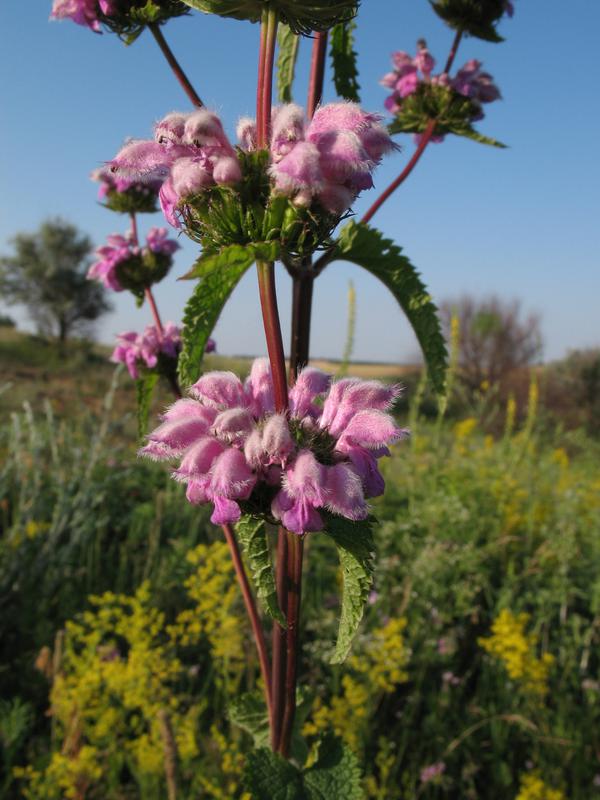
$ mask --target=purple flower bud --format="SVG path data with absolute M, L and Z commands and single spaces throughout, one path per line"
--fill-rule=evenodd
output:
M 174 477 L 180 480 L 195 479 L 199 479 L 203 476 L 207 475 L 216 459 L 227 449 L 225 445 L 211 437 L 207 436 L 198 439 L 186 452 L 181 462 L 180 466 L 174 473 Z
M 247 152 L 251 152 L 257 150 L 257 138 L 256 123 L 254 119 L 247 117 L 241 117 L 236 128 L 236 133 L 240 147 Z
M 368 509 L 365 501 L 362 483 L 360 478 L 351 465 L 344 463 L 339 463 L 334 466 L 327 468 L 327 507 L 333 512 L 352 520 L 365 519 L 368 515 Z
M 258 470 L 262 468 L 265 464 L 264 451 L 261 434 L 259 430 L 255 428 L 249 435 L 244 444 L 244 454 L 248 463 L 253 469 Z
M 420 40 L 418 47 L 418 50 L 413 62 L 419 71 L 420 70 L 427 80 L 429 79 L 435 65 L 435 61 L 429 52 L 424 41 Z
M 331 380 L 330 376 L 318 369 L 307 365 L 299 374 L 293 387 L 289 393 L 289 401 L 291 412 L 295 417 L 302 418 L 308 415 L 312 416 L 317 410 L 313 403 L 318 396 L 324 394 L 329 388 Z
M 186 121 L 183 139 L 183 143 L 189 145 L 193 145 L 197 147 L 214 147 L 225 150 L 229 154 L 234 155 L 234 151 L 225 133 L 221 122 L 216 114 L 205 109 L 201 108 L 189 115 Z
M 108 162 L 108 167 L 115 176 L 135 179 L 139 181 L 144 182 L 167 178 L 170 169 L 175 159 L 188 154 L 187 149 L 176 145 L 168 149 L 159 143 L 149 140 L 131 140 L 125 144 L 112 161 Z
M 168 236 L 168 232 L 166 228 L 162 228 L 152 227 L 149 231 L 146 238 L 148 248 L 153 252 L 167 255 L 171 255 L 181 247 L 176 241 L 167 238 Z
M 415 71 L 406 74 L 399 78 L 395 88 L 399 96 L 402 98 L 409 96 L 417 90 L 419 83 L 418 75 L 415 68 Z
M 274 402 L 273 385 L 269 360 L 266 358 L 254 359 L 248 378 L 245 380 L 244 391 L 246 400 L 255 418 L 258 419 L 269 413 L 273 412 L 275 407 Z
M 159 201 L 164 215 L 167 221 L 174 227 L 179 228 L 181 224 L 177 216 L 177 207 L 180 200 L 180 195 L 175 191 L 171 177 L 162 184 L 159 193 Z
M 182 145 L 186 123 L 190 115 L 178 112 L 173 112 L 168 114 L 157 123 L 154 130 L 155 141 L 162 145 L 168 145 L 173 144 Z
M 209 166 L 206 158 L 201 156 L 196 158 L 187 157 L 178 159 L 174 164 L 171 171 L 171 180 L 174 192 L 179 198 L 183 198 L 195 195 L 214 184 L 213 178 L 211 172 L 207 167 Z
M 216 159 L 213 170 L 213 179 L 217 184 L 228 185 L 232 185 L 240 182 L 242 178 L 242 172 L 237 158 L 233 156 L 224 156 Z
M 290 433 L 288 423 L 284 415 L 280 414 L 274 414 L 268 419 L 263 430 L 262 437 L 262 443 L 263 449 L 267 457 L 267 464 L 278 464 L 284 467 L 295 449 L 295 445 Z
M 275 187 L 277 191 L 287 195 L 291 195 L 300 189 L 308 189 L 316 192 L 322 183 L 323 177 L 320 165 L 320 154 L 315 145 L 308 142 L 299 142 L 281 161 L 272 164 L 269 171 L 275 179 Z
M 100 32 L 100 25 L 97 17 L 96 0 L 54 0 L 50 17 L 52 19 L 70 19 L 80 25 L 85 26 L 96 32 Z
M 329 181 L 340 184 L 348 183 L 350 187 L 357 189 L 369 188 L 373 185 L 371 174 L 374 164 L 369 158 L 358 136 L 352 132 L 343 130 L 339 132 L 330 132 L 321 136 L 319 142 L 320 164 L 323 175 Z
M 339 437 L 337 447 L 343 451 L 345 444 L 358 445 L 367 449 L 375 449 L 401 438 L 403 431 L 394 422 L 391 416 L 381 411 L 375 410 L 360 410 L 354 414 Z
M 215 436 L 227 442 L 242 445 L 245 439 L 255 428 L 253 420 L 249 411 L 244 408 L 230 408 L 218 414 L 213 425 L 213 432 Z
M 209 406 L 222 409 L 245 407 L 243 386 L 239 378 L 232 372 L 215 372 L 205 373 L 190 389 L 190 394 Z
M 296 144 L 304 139 L 304 127 L 305 123 L 303 110 L 299 105 L 289 103 L 278 108 L 273 116 L 271 142 L 271 152 L 273 161 L 277 162 L 290 153 L 294 148 Z
M 329 182 L 325 183 L 316 196 L 318 200 L 325 210 L 333 214 L 340 215 L 350 208 L 356 196 L 356 192 L 345 186 Z

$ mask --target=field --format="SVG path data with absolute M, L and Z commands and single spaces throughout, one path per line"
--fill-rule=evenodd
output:
M 382 800 L 589 800 L 599 792 L 600 774 L 600 474 L 600 444 L 580 429 L 548 425 L 534 382 L 521 408 L 497 401 L 491 427 L 489 404 L 442 419 L 419 413 L 412 388 L 401 418 L 412 430 L 411 440 L 398 444 L 386 465 L 387 496 L 373 505 L 378 520 L 376 580 L 360 631 L 347 663 L 340 667 L 328 663 L 338 621 L 337 592 L 340 576 L 335 549 L 322 533 L 308 537 L 298 731 L 295 759 L 313 758 L 310 748 L 319 732 L 333 728 L 361 758 L 365 796 Z M 134 391 L 127 374 L 107 364 L 105 350 L 81 347 L 62 355 L 32 338 L 8 332 L 0 340 L 1 403 L 0 542 L 0 733 L 3 763 L 0 796 L 35 800 L 67 798 L 161 800 L 175 789 L 175 798 L 244 798 L 240 785 L 244 756 L 251 746 L 243 709 L 226 710 L 240 690 L 255 690 L 259 682 L 249 632 L 220 531 L 209 523 L 207 513 L 184 502 L 182 489 L 161 466 L 135 459 Z M 349 372 L 394 380 L 403 370 L 387 365 L 358 365 Z M 245 372 L 247 360 L 212 357 L 206 366 Z

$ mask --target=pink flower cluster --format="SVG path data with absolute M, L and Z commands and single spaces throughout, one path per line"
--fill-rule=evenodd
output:
M 158 364 L 158 357 L 161 352 L 171 358 L 176 358 L 181 345 L 180 329 L 173 323 L 169 322 L 163 328 L 162 333 L 153 325 L 147 327 L 142 334 L 131 331 L 120 334 L 117 338 L 117 344 L 111 356 L 111 361 L 125 364 L 132 378 L 136 380 L 139 376 L 139 365 L 144 364 L 151 369 Z
M 100 23 L 98 19 L 98 10 L 107 15 L 114 14 L 116 7 L 113 0 L 54 0 L 50 17 L 52 19 L 70 19 L 80 25 L 85 26 L 96 32 L 100 32 Z
M 405 99 L 416 92 L 424 84 L 447 86 L 459 94 L 469 98 L 478 109 L 478 113 L 472 120 L 482 119 L 484 115 L 481 105 L 500 99 L 501 95 L 491 75 L 481 70 L 482 63 L 474 59 L 467 62 L 452 79 L 445 73 L 432 75 L 435 62 L 424 42 L 419 41 L 417 54 L 413 57 L 402 50 L 392 54 L 394 70 L 383 77 L 380 82 L 383 86 L 392 89 L 392 93 L 385 101 L 385 106 L 391 113 L 398 114 L 401 110 Z M 433 137 L 433 141 L 442 141 L 444 136 Z
M 216 524 L 235 523 L 241 516 L 240 502 L 251 500 L 253 511 L 278 520 L 288 529 L 299 534 L 323 529 L 322 509 L 352 520 L 364 519 L 368 513 L 366 498 L 382 495 L 385 486 L 376 460 L 389 453 L 388 445 L 406 434 L 387 412 L 399 393 L 399 387 L 355 379 L 343 379 L 332 383 L 329 375 L 308 366 L 300 374 L 289 395 L 289 417 L 275 412 L 272 381 L 268 359 L 256 359 L 244 384 L 231 372 L 214 372 L 203 375 L 189 390 L 190 398 L 179 400 L 166 410 L 161 425 L 150 434 L 141 454 L 157 460 L 180 460 L 172 477 L 187 484 L 187 499 L 194 504 L 212 503 L 214 508 L 211 520 Z
M 144 254 L 144 250 L 170 256 L 180 247 L 176 241 L 169 239 L 167 229 L 153 227 L 148 231 L 146 248 L 140 248 L 135 244 L 131 235 L 112 234 L 107 239 L 107 244 L 96 249 L 95 253 L 100 258 L 90 266 L 87 275 L 88 279 L 97 280 L 103 283 L 105 287 L 114 291 L 122 291 L 123 289 L 118 280 L 117 269 L 120 264 L 129 259 Z
M 446 767 L 445 762 L 437 762 L 435 763 L 423 768 L 420 773 L 420 781 L 424 784 L 434 781 L 441 777 L 445 771 Z
M 179 227 L 175 209 L 181 198 L 191 196 L 217 184 L 231 185 L 241 181 L 241 171 L 235 150 L 230 143 L 216 114 L 203 108 L 187 114 L 172 112 L 155 125 L 155 140 L 133 140 L 127 143 L 108 165 L 115 177 L 146 181 L 157 181 L 161 184 L 159 198 L 164 215 L 171 225 Z
M 98 197 L 101 200 L 105 198 L 109 192 L 114 191 L 120 193 L 124 193 L 131 189 L 152 195 L 157 195 L 163 181 L 146 182 L 142 183 L 133 179 L 115 176 L 110 171 L 105 168 L 100 168 L 93 171 L 90 176 L 92 180 L 99 182 Z
M 317 109 L 312 120 L 307 124 L 303 109 L 296 104 L 288 104 L 273 109 L 270 148 L 271 163 L 270 170 L 276 192 L 292 197 L 295 204 L 308 207 L 315 198 L 327 211 L 339 215 L 349 208 L 360 191 L 373 187 L 372 172 L 384 155 L 395 147 L 386 129 L 380 123 L 381 116 L 363 111 L 356 103 L 341 103 L 325 104 Z M 243 150 L 255 149 L 256 134 L 253 120 L 243 118 L 238 125 L 238 136 Z

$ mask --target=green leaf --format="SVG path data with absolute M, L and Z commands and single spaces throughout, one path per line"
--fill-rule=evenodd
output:
M 236 530 L 238 538 L 243 547 L 251 569 L 258 596 L 261 600 L 268 614 L 282 626 L 286 628 L 286 621 L 278 603 L 273 566 L 267 536 L 265 522 L 261 519 L 244 514 L 236 526 Z
M 343 744 L 342 740 L 331 734 L 326 734 L 319 745 L 317 762 L 304 773 L 304 782 L 306 795 L 309 800 L 364 800 L 364 793 L 361 786 L 361 771 L 356 757 L 348 747 Z
M 341 230 L 333 258 L 350 261 L 364 268 L 384 283 L 395 297 L 408 319 L 423 351 L 430 379 L 434 389 L 439 395 L 443 395 L 445 390 L 447 351 L 436 308 L 416 269 L 393 241 L 384 237 L 380 232 L 366 224 L 351 221 Z
M 198 378 L 207 341 L 217 321 L 224 306 L 233 290 L 249 267 L 251 262 L 245 261 L 223 269 L 217 269 L 205 275 L 198 283 L 184 310 L 182 337 L 182 347 L 178 362 L 178 373 L 180 385 L 186 388 Z
M 353 48 L 354 42 L 353 32 L 357 26 L 353 19 L 348 21 L 336 24 L 331 30 L 330 39 L 330 54 L 332 63 L 334 84 L 337 94 L 347 100 L 355 102 L 360 102 L 359 92 L 360 86 L 358 82 L 357 55 Z
M 288 103 L 292 102 L 292 90 L 299 47 L 299 36 L 294 33 L 286 24 L 280 24 L 278 34 L 277 82 L 277 88 L 279 101 L 283 103 Z
M 470 126 L 466 126 L 450 128 L 449 132 L 459 136 L 465 137 L 482 144 L 504 149 L 508 146 L 493 138 L 488 137 L 480 133 Z
M 198 259 L 190 271 L 179 279 L 184 280 L 204 277 L 215 270 L 243 266 L 248 267 L 256 260 L 276 261 L 279 257 L 280 245 L 276 240 L 271 242 L 261 242 L 244 245 L 235 244 L 227 246 L 216 252 L 203 253 Z
M 268 716 L 263 694 L 260 690 L 245 693 L 233 700 L 228 707 L 228 715 L 232 723 L 241 728 L 253 737 L 254 746 L 258 748 L 268 746 L 270 734 Z
M 247 759 L 244 771 L 243 786 L 245 790 L 249 792 L 253 800 L 308 800 L 303 788 L 303 781 L 301 772 L 291 763 L 266 748 L 260 748 L 249 753 Z
M 325 531 L 334 541 L 337 547 L 343 575 L 343 584 L 340 621 L 336 647 L 330 663 L 342 663 L 347 655 L 362 618 L 364 609 L 372 583 L 374 570 L 374 545 L 372 531 L 373 518 L 355 522 L 331 515 L 326 516 Z
M 154 390 L 159 378 L 158 374 L 154 372 L 148 372 L 136 380 L 137 417 L 138 425 L 138 436 L 141 440 L 145 436 L 147 429 L 151 402 Z

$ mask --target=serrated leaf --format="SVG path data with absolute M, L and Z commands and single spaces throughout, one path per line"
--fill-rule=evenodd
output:
M 292 102 L 292 88 L 295 75 L 295 70 L 299 48 L 299 36 L 292 31 L 288 25 L 280 24 L 278 32 L 277 82 L 277 88 L 279 101 L 283 103 L 288 103 Z
M 468 138 L 479 143 L 499 148 L 505 149 L 508 146 L 493 138 L 485 136 L 469 126 L 460 127 L 450 128 L 449 132 L 462 137 Z
M 354 522 L 327 514 L 325 531 L 334 541 L 337 546 L 343 578 L 343 584 L 340 621 L 337 640 L 331 663 L 343 663 L 350 649 L 351 644 L 361 621 L 372 583 L 374 570 L 374 545 L 372 531 L 372 519 Z
M 248 692 L 234 699 L 228 707 L 228 715 L 232 723 L 246 731 L 253 738 L 254 746 L 258 748 L 268 746 L 270 736 L 268 715 L 262 691 Z
M 286 627 L 286 621 L 278 603 L 273 566 L 267 536 L 265 522 L 261 519 L 244 514 L 236 526 L 237 535 L 246 555 L 252 574 L 257 594 L 268 614 L 279 623 L 282 627 Z
M 337 737 L 332 734 L 327 734 L 319 744 L 317 763 L 303 773 L 306 796 L 310 800 L 364 800 L 364 793 L 361 786 L 361 771 L 356 757 L 348 747 Z
M 337 94 L 347 100 L 355 102 L 360 102 L 359 92 L 360 86 L 358 82 L 357 55 L 354 49 L 354 38 L 353 33 L 356 27 L 354 20 L 336 24 L 331 30 L 330 37 L 330 54 L 333 71 L 333 81 Z
M 233 290 L 249 267 L 250 263 L 242 262 L 224 269 L 216 269 L 204 276 L 198 283 L 184 310 L 183 319 L 183 329 L 181 334 L 182 346 L 178 361 L 178 374 L 180 385 L 186 387 L 192 384 L 198 377 L 207 341 L 210 336 L 224 306 Z
M 248 753 L 244 771 L 243 788 L 250 793 L 252 800 L 307 800 L 304 790 L 302 774 L 293 764 L 266 748 L 261 748 Z
M 416 269 L 393 241 L 384 237 L 380 232 L 366 224 L 351 221 L 341 230 L 334 257 L 352 262 L 364 268 L 384 283 L 394 296 L 406 315 L 422 348 L 433 389 L 440 395 L 444 395 L 447 364 L 447 351 L 436 308 Z
M 158 373 L 148 372 L 136 380 L 137 419 L 138 425 L 138 436 L 141 440 L 145 435 L 147 431 L 150 408 L 154 389 L 158 381 L 159 377 Z
M 184 280 L 204 277 L 215 270 L 243 266 L 248 267 L 256 260 L 276 261 L 279 257 L 280 247 L 278 240 L 270 242 L 261 242 L 244 245 L 233 244 L 223 248 L 217 252 L 203 253 L 197 260 L 191 270 L 179 279 Z

